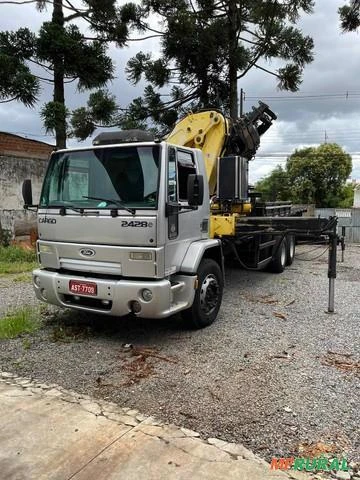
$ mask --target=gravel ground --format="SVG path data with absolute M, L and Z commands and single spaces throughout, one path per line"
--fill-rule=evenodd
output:
M 30 272 L 25 274 L 16 274 L 0 275 L 0 316 L 6 312 L 21 305 L 38 305 L 39 303 L 34 294 L 31 282 L 31 276 Z M 28 279 L 27 283 L 22 280 L 27 277 Z
M 129 318 L 111 319 L 68 312 L 48 313 L 44 328 L 31 337 L 2 341 L 0 345 L 0 369 L 16 373 L 116 402 L 121 406 L 135 407 L 142 412 L 198 431 L 205 437 L 214 437 L 241 443 L 266 459 L 299 453 L 307 444 L 319 442 L 344 454 L 351 460 L 358 461 L 360 452 L 359 433 L 360 353 L 359 346 L 360 292 L 360 246 L 349 246 L 343 263 L 339 263 L 336 285 L 336 314 L 326 314 L 328 284 L 326 255 L 311 262 L 301 261 L 319 256 L 324 246 L 306 254 L 313 246 L 301 246 L 293 265 L 280 275 L 229 268 L 223 304 L 217 321 L 210 327 L 201 331 L 185 331 L 178 317 L 160 321 Z M 0 281 L 0 309 L 10 305 L 34 302 L 31 286 L 25 283 L 16 283 L 3 277 Z

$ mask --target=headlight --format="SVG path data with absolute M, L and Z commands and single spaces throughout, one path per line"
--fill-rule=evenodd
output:
M 152 300 L 153 296 L 153 294 L 151 290 L 149 289 L 143 289 L 141 293 L 144 301 L 149 302 Z
M 152 252 L 130 252 L 129 257 L 132 260 L 152 261 Z
M 40 242 L 39 247 L 39 253 L 54 253 L 53 247 L 45 244 L 41 244 Z

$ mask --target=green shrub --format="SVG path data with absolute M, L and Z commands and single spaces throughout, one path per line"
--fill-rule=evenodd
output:
M 0 262 L 36 262 L 36 252 L 31 249 L 25 249 L 18 246 L 10 246 L 6 247 L 0 246 Z
M 33 270 L 37 266 L 36 259 L 36 252 L 33 250 L 24 249 L 20 247 L 16 246 L 2 247 L 0 245 L 0 274 L 21 273 Z

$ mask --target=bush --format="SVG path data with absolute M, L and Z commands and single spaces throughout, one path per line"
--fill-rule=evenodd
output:
M 7 247 L 9 246 L 11 241 L 12 237 L 11 231 L 7 229 L 1 229 L 0 236 L 0 241 L 1 239 L 0 245 Z
M 37 263 L 36 252 L 33 250 L 24 249 L 18 246 L 14 246 L 4 247 L 0 246 L 0 274 L 4 274 L 21 273 L 30 271 L 37 267 Z
M 0 262 L 29 262 L 36 262 L 36 252 L 32 249 L 26 249 L 16 246 L 7 246 L 9 247 L 0 246 Z

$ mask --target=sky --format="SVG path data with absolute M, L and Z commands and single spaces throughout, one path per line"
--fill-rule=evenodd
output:
M 302 84 L 299 91 L 295 93 L 278 91 L 275 77 L 257 69 L 253 69 L 238 83 L 244 92 L 244 112 L 248 111 L 260 100 L 268 104 L 279 118 L 262 138 L 260 147 L 255 158 L 250 164 L 250 181 L 254 182 L 267 175 L 277 165 L 284 165 L 288 156 L 295 150 L 307 146 L 316 146 L 324 142 L 337 143 L 353 156 L 353 171 L 350 178 L 360 180 L 360 33 L 341 33 L 337 10 L 344 2 L 340 0 L 315 0 L 315 8 L 313 14 L 300 17 L 299 25 L 303 33 L 312 37 L 315 44 L 313 62 L 305 67 Z M 54 138 L 45 134 L 39 115 L 39 109 L 44 102 L 51 100 L 51 86 L 44 85 L 39 103 L 32 110 L 18 103 L 0 104 L 0 131 L 6 131 L 53 144 Z M 150 40 L 131 42 L 128 47 L 121 49 L 111 47 L 109 53 L 116 65 L 116 77 L 109 86 L 109 90 L 116 96 L 119 103 L 124 107 L 134 98 L 142 94 L 143 84 L 132 86 L 126 79 L 124 71 L 128 60 L 140 50 L 157 54 L 158 46 L 156 38 Z M 25 5 L 3 4 L 0 0 L 0 30 L 13 30 L 25 26 L 35 31 L 49 18 L 51 11 L 39 13 L 32 4 Z M 85 103 L 87 95 L 79 94 L 73 84 L 66 87 L 66 100 L 69 108 L 75 108 Z M 91 138 L 80 144 L 83 146 L 91 144 Z M 76 145 L 75 140 L 71 140 L 69 145 Z M 276 68 L 278 64 L 268 66 Z

